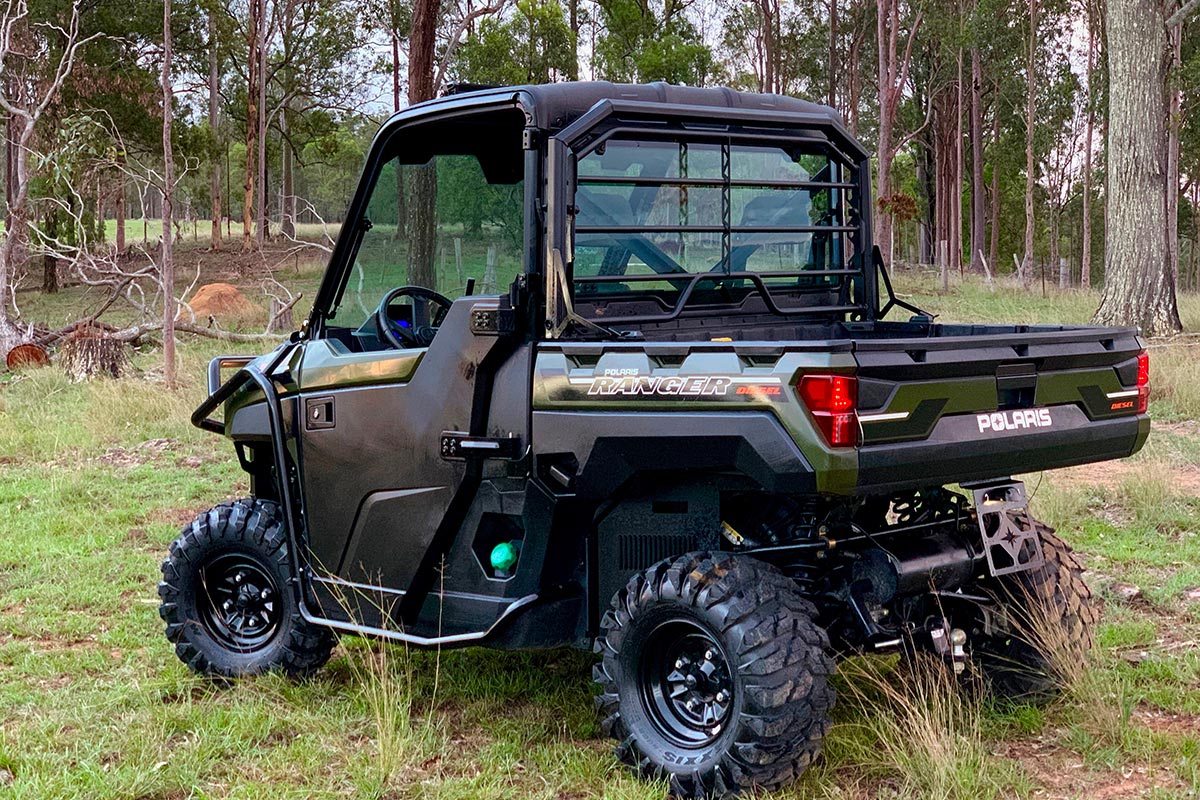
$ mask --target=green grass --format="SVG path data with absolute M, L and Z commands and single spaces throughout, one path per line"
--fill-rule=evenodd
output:
M 227 443 L 193 429 L 186 419 L 202 395 L 204 361 L 216 352 L 259 348 L 185 338 L 180 346 L 185 386 L 171 391 L 153 379 L 160 354 L 151 342 L 133 361 L 150 376 L 72 384 L 53 368 L 0 380 L 0 796 L 19 798 L 512 798 L 662 798 L 665 788 L 636 780 L 617 764 L 592 715 L 589 655 L 570 651 L 507 653 L 477 650 L 425 654 L 348 639 L 314 680 L 297 684 L 272 676 L 218 686 L 190 676 L 162 636 L 155 595 L 159 561 L 178 530 L 196 511 L 248 491 Z M 1127 603 L 1108 590 L 1088 702 L 1065 702 L 1046 709 L 980 704 L 927 685 L 919 703 L 900 677 L 884 668 L 844 671 L 826 758 L 779 798 L 885 797 L 902 798 L 1035 797 L 1048 789 L 1086 798 L 1135 774 L 1149 796 L 1176 797 L 1200 790 L 1200 616 L 1184 595 L 1200 583 L 1200 501 L 1179 476 L 1200 469 L 1200 431 L 1179 425 L 1155 433 L 1148 447 L 1110 478 L 1088 482 L 1053 474 L 1026 476 L 1036 510 L 1082 551 L 1098 588 L 1125 581 L 1142 587 L 1144 597 Z M 900 291 L 946 319 L 1083 323 L 1096 303 L 1096 293 L 1042 297 L 968 284 L 942 296 L 929 276 L 901 275 Z M 1172 344 L 1155 350 L 1153 415 L 1160 421 L 1194 420 L 1190 347 Z M 68 320 L 93 298 L 77 286 L 52 297 L 21 293 L 28 317 Z M 310 293 L 320 276 L 319 259 L 279 269 L 278 279 Z M 1183 302 L 1186 318 L 1200 322 L 1197 299 Z M 231 274 L 249 295 L 258 279 Z M 214 259 L 205 263 L 206 277 L 223 269 Z

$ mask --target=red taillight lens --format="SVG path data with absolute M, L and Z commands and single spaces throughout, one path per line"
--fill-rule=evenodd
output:
M 1147 351 L 1143 351 L 1138 354 L 1137 361 L 1137 379 L 1136 384 L 1138 392 L 1136 406 L 1136 410 L 1139 414 L 1148 412 L 1148 404 L 1150 391 L 1149 386 L 1149 357 Z
M 800 396 L 830 445 L 834 447 L 851 447 L 857 444 L 859 427 L 855 409 L 857 402 L 857 379 L 851 376 L 833 375 L 804 375 L 796 386 Z

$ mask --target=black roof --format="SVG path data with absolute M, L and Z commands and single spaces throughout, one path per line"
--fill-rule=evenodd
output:
M 459 90 L 440 98 L 418 104 L 411 108 L 424 108 L 470 98 L 524 95 L 531 99 L 538 126 L 553 129 L 561 128 L 592 108 L 598 102 L 606 99 L 638 102 L 791 112 L 825 116 L 842 125 L 841 115 L 831 107 L 786 95 L 744 92 L 724 87 L 704 88 L 674 85 L 661 82 L 645 84 L 624 84 L 596 81 L 592 82 L 565 82 L 546 84 L 480 88 L 464 92 Z

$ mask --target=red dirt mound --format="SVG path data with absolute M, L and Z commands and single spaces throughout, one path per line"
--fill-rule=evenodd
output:
M 196 317 L 197 322 L 202 323 L 210 316 L 220 319 L 243 319 L 261 314 L 261 310 L 244 297 L 239 289 L 231 284 L 218 282 L 201 286 L 188 302 Z M 187 319 L 187 310 L 181 310 L 178 318 Z

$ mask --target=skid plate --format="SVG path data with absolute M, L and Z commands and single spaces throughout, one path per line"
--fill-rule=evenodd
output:
M 1009 482 L 1000 484 L 973 487 L 974 501 L 989 571 L 993 577 L 1040 568 L 1045 562 L 1039 535 L 1029 512 L 1023 482 Z

